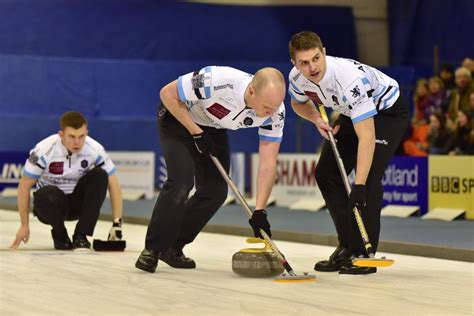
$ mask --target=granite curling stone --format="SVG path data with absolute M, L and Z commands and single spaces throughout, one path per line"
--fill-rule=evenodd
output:
M 234 254 L 232 258 L 232 268 L 233 272 L 241 276 L 256 278 L 273 277 L 283 273 L 284 269 L 275 253 L 272 250 L 265 240 L 258 238 L 248 238 L 246 243 L 264 243 L 264 248 L 248 248 L 242 249 Z

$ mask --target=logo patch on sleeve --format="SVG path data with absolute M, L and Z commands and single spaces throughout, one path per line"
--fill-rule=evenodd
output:
M 28 159 L 30 163 L 35 164 L 37 163 L 39 159 L 38 155 L 35 151 L 31 151 L 31 152 Z
M 204 87 L 204 83 L 205 79 L 204 74 L 199 74 L 194 76 L 193 76 L 191 80 L 192 84 L 192 88 L 194 89 L 198 89 Z
M 214 103 L 214 104 L 207 108 L 206 110 L 215 117 L 219 119 L 221 119 L 228 115 L 230 112 L 231 111 L 218 103 Z
M 59 175 L 63 174 L 64 170 L 64 162 L 51 162 L 49 166 L 49 171 L 51 174 L 55 174 Z
M 361 86 L 360 86 L 357 81 L 356 84 L 352 85 L 351 87 L 347 89 L 345 94 L 347 98 L 349 107 L 352 108 L 356 107 L 361 104 L 367 101 L 368 98 L 367 93 L 361 91 Z

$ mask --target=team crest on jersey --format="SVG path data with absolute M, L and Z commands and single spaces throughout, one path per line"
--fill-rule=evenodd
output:
M 85 169 L 86 168 L 88 167 L 88 161 L 85 159 L 81 161 L 81 167 Z
M 358 84 L 355 85 L 348 89 L 349 93 L 346 93 L 348 101 L 348 105 L 351 110 L 355 107 L 361 104 L 366 101 L 368 97 L 366 93 L 362 93 Z
M 317 93 L 311 91 L 307 91 L 305 90 L 304 92 L 306 96 L 308 96 L 315 104 L 320 105 L 318 104 L 323 104 Z
M 206 110 L 215 117 L 219 119 L 221 119 L 228 115 L 230 112 L 230 110 L 218 103 L 214 103 L 214 104 L 207 108 Z
M 352 90 L 349 91 L 352 93 L 352 97 L 354 98 L 358 98 L 356 97 L 360 96 L 360 90 L 358 86 L 357 84 Z
M 59 175 L 63 174 L 64 170 L 64 162 L 60 161 L 62 162 L 54 162 L 50 163 L 49 167 L 49 171 L 51 174 L 55 174 Z

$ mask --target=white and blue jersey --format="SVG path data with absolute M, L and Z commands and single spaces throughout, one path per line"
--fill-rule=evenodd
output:
M 331 108 L 342 114 L 351 118 L 354 124 L 367 118 L 375 116 L 380 111 L 390 108 L 397 100 L 400 94 L 398 83 L 393 79 L 376 69 L 358 62 L 350 59 L 326 56 L 326 62 L 327 66 L 325 75 L 318 84 L 314 83 L 303 76 L 299 70 L 294 66 L 289 75 L 289 93 L 292 99 L 299 103 L 305 103 L 309 100 L 312 100 L 314 104 Z
M 259 127 L 259 134 L 260 140 L 279 142 L 282 140 L 285 114 L 285 108 L 283 102 L 280 106 L 271 116 L 263 117 L 258 117 L 253 109 L 246 106 L 244 95 L 247 88 L 252 79 L 252 75 L 230 67 L 213 66 L 209 66 L 200 70 L 179 77 L 177 83 L 179 97 L 181 101 L 185 103 L 194 122 L 203 126 L 207 126 L 219 129 L 229 129 L 234 130 L 242 128 Z
M 37 188 L 51 185 L 59 188 L 66 194 L 72 193 L 80 178 L 85 175 L 88 171 L 98 166 L 105 170 L 110 177 L 115 171 L 115 167 L 102 145 L 90 137 L 87 136 L 83 147 L 79 153 L 70 153 L 62 143 L 59 135 L 55 134 L 48 137 L 39 142 L 31 151 L 24 167 L 23 174 L 29 177 L 37 180 Z

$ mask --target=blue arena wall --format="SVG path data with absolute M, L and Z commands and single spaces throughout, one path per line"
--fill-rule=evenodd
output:
M 36 142 L 57 130 L 59 116 L 65 111 L 76 110 L 83 112 L 89 118 L 91 134 L 109 150 L 154 150 L 160 152 L 156 133 L 155 112 L 160 88 L 183 74 L 208 65 L 229 65 L 251 73 L 265 66 L 272 66 L 281 70 L 286 77 L 291 67 L 288 54 L 288 41 L 293 33 L 306 29 L 319 32 L 331 54 L 357 58 L 356 40 L 352 10 L 344 7 L 284 7 L 219 5 L 158 1 L 130 0 L 47 0 L 43 1 L 5 0 L 0 2 L 0 116 L 2 131 L 14 131 L 15 138 L 4 132 L 0 137 L 0 148 L 4 151 L 28 150 Z M 295 115 L 288 107 L 283 151 L 314 151 L 320 140 L 310 124 L 297 122 Z M 232 151 L 255 152 L 258 147 L 257 131 L 253 129 L 230 132 Z

